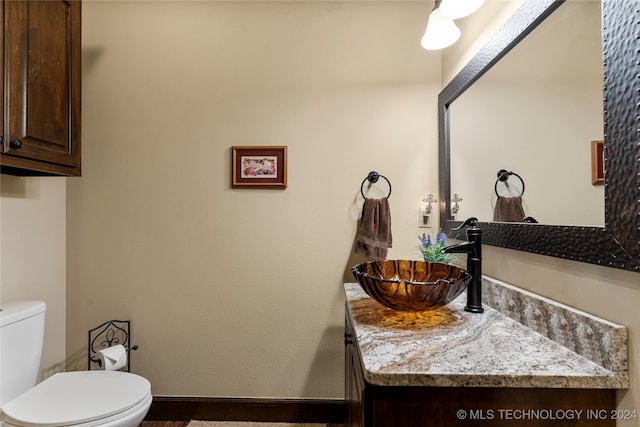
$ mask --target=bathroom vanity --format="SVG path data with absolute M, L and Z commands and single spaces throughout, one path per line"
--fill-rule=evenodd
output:
M 384 307 L 368 297 L 358 284 L 345 284 L 346 300 L 345 333 L 345 390 L 347 426 L 387 427 L 456 426 L 507 426 L 512 425 L 615 426 L 616 419 L 634 416 L 615 411 L 615 390 L 628 388 L 626 328 L 573 309 L 498 281 L 483 277 L 485 313 L 477 314 L 463 311 L 466 295 L 462 295 L 448 305 L 437 310 L 417 313 L 395 311 Z

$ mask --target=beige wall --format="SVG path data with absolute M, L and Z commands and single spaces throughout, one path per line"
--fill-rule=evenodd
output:
M 618 393 L 619 409 L 634 411 L 639 411 L 640 393 L 640 317 L 637 313 L 640 300 L 640 290 L 638 273 L 607 268 L 489 246 L 483 246 L 483 272 L 488 275 L 601 317 L 605 319 L 625 325 L 628 329 L 629 339 L 629 364 L 631 385 L 629 389 Z M 455 70 L 446 64 L 456 64 L 458 57 L 472 57 L 474 53 L 473 47 L 468 51 L 445 51 L 443 55 L 443 76 L 455 76 Z M 489 34 L 473 32 L 482 28 L 477 22 L 471 22 L 468 27 L 462 26 L 462 32 L 472 38 L 477 34 L 479 39 L 487 39 Z M 618 421 L 617 426 L 640 426 L 640 419 L 634 420 Z M 504 8 L 513 8 L 509 3 L 503 2 Z M 493 35 L 494 27 L 489 25 L 488 29 Z
M 66 351 L 65 344 L 66 294 L 66 210 L 65 206 L 66 178 L 53 178 L 19 177 L 0 175 L 0 303 L 18 300 L 40 300 L 47 304 L 44 347 L 41 365 L 40 379 L 44 379 L 56 372 L 63 371 Z
M 133 356 L 133 370 L 149 378 L 156 395 L 341 398 L 343 394 L 343 282 L 353 280 L 348 268 L 364 259 L 354 257 L 352 249 L 362 203 L 360 185 L 370 170 L 382 172 L 393 184 L 391 203 L 394 245 L 389 257 L 416 257 L 418 209 L 424 196 L 437 193 L 437 131 L 436 96 L 440 89 L 440 54 L 422 50 L 419 43 L 429 10 L 422 2 L 133 2 L 93 1 L 83 4 L 83 178 L 68 181 L 68 293 L 67 349 L 72 369 L 84 369 L 86 330 L 110 318 L 132 319 L 134 343 L 141 347 Z M 289 156 L 289 187 L 285 190 L 230 189 L 230 147 L 234 145 L 287 145 Z M 378 197 L 388 191 L 382 180 L 372 195 Z

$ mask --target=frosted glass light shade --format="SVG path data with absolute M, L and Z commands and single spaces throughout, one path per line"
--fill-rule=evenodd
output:
M 460 29 L 455 25 L 454 20 L 443 18 L 440 13 L 440 9 L 439 8 L 432 11 L 429 17 L 427 27 L 425 33 L 422 38 L 421 43 L 422 47 L 429 50 L 435 50 L 442 49 L 452 44 L 458 40 L 461 34 Z
M 485 0 L 442 0 L 439 9 L 442 17 L 450 19 L 460 19 L 473 13 L 479 9 L 483 4 Z

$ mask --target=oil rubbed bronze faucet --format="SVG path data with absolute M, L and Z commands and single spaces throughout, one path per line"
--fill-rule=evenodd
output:
M 481 287 L 482 279 L 482 261 L 481 238 L 481 229 L 477 226 L 478 218 L 472 217 L 466 220 L 463 224 L 453 230 L 461 230 L 464 226 L 469 226 L 466 231 L 468 241 L 446 247 L 442 250 L 446 253 L 462 253 L 467 254 L 467 271 L 473 277 L 467 288 L 467 303 L 464 309 L 469 312 L 476 313 L 480 313 L 484 312 L 482 305 L 482 291 Z

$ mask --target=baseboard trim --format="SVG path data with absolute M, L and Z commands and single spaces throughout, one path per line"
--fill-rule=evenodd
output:
M 243 398 L 188 397 L 154 396 L 152 405 L 144 421 L 185 421 L 194 419 L 212 421 L 242 421 L 265 422 L 314 423 L 343 424 L 345 419 L 344 401 L 340 399 L 279 399 Z

